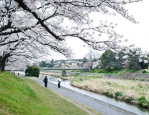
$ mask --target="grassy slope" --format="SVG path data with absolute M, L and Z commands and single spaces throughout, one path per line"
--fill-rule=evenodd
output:
M 38 84 L 29 79 L 25 78 L 20 78 L 8 72 L 3 72 L 1 73 L 0 74 L 0 115 L 71 115 L 86 115 L 87 113 L 73 104 L 60 97 L 48 89 L 42 87 Z

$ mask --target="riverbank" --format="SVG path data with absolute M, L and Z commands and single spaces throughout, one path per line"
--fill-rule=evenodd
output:
M 71 83 L 71 85 L 79 88 L 93 92 L 100 94 L 106 95 L 111 97 L 114 98 L 118 98 L 116 99 L 124 101 L 130 103 L 131 103 L 142 106 L 142 107 L 149 108 L 149 82 L 134 80 L 125 80 L 117 79 L 99 78 L 90 78 L 77 76 L 76 78 L 75 76 Z
M 70 102 L 64 99 L 49 89 L 39 85 L 39 84 L 28 78 L 21 77 L 21 78 L 16 76 L 13 74 L 9 72 L 5 71 L 0 73 L 0 114 L 3 115 L 48 115 L 64 115 L 72 113 L 70 114 L 73 115 L 86 115 L 90 114 L 88 113 L 84 110 Z M 68 109 L 69 107 L 69 111 Z
M 139 105 L 145 108 L 149 108 L 149 86 L 148 77 L 142 77 L 137 73 L 132 73 L 133 75 L 129 76 L 134 80 L 129 80 L 125 77 L 122 78 L 119 74 L 116 77 L 113 73 L 110 77 L 110 74 L 104 74 L 100 74 L 97 76 L 97 73 L 93 73 L 96 74 L 96 75 L 92 76 L 88 76 L 93 74 L 86 73 L 80 73 L 82 74 L 67 76 L 68 77 L 63 77 L 63 79 L 68 79 L 72 81 L 71 84 L 73 86 L 86 90 L 96 93 L 101 94 L 124 101 L 128 103 L 133 103 L 131 104 Z M 60 77 L 61 75 L 61 73 L 50 73 L 46 72 L 43 74 L 53 75 L 51 76 Z M 136 74 L 139 75 L 139 76 L 136 76 Z M 122 73 L 121 75 L 123 75 Z M 146 75 L 148 76 L 148 74 Z M 125 74 L 126 76 L 126 73 Z M 128 73 L 127 74 L 128 76 Z M 139 79 L 136 79 L 137 78 Z

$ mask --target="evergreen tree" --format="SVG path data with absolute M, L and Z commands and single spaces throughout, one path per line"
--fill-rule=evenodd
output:
M 47 62 L 43 61 L 38 65 L 41 67 L 46 67 L 46 63 Z

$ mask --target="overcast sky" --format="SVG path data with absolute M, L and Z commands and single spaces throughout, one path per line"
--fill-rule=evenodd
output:
M 112 16 L 104 15 L 105 16 L 98 15 L 95 13 L 92 14 L 92 16 L 94 20 L 94 24 L 98 24 L 100 20 L 104 20 L 110 22 L 116 23 L 118 24 L 116 28 L 115 27 L 115 31 L 121 35 L 124 35 L 124 38 L 130 40 L 126 43 L 129 44 L 135 44 L 135 47 L 139 47 L 140 48 L 144 51 L 148 51 L 149 53 L 149 0 L 144 0 L 141 2 L 130 4 L 125 5 L 127 6 L 123 6 L 129 10 L 129 14 L 133 15 L 133 16 L 136 20 L 138 23 L 139 24 L 135 24 L 124 18 L 121 15 L 117 14 L 116 16 Z M 84 47 L 85 44 L 81 41 L 77 39 L 72 38 L 67 40 L 68 44 L 69 47 L 70 45 L 74 53 L 74 58 L 77 59 L 83 59 L 88 52 L 89 54 L 90 48 L 88 47 Z M 55 59 L 53 60 L 62 59 L 67 59 L 62 55 L 57 53 L 53 55 L 48 57 L 48 59 Z M 103 52 L 98 52 L 101 53 Z

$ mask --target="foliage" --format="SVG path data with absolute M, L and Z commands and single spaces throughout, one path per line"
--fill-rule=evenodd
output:
M 107 84 L 110 85 L 113 83 L 106 81 Z
M 93 78 L 97 79 L 98 77 L 98 79 L 103 77 L 101 76 L 90 76 L 80 75 L 80 73 L 76 73 L 78 74 L 73 75 L 76 79 L 78 76 L 79 80 L 80 81 L 84 79 L 88 79 L 92 78 L 95 79 Z
M 107 71 L 120 70 L 122 69 L 122 66 L 116 62 L 113 62 L 111 63 L 105 67 L 106 72 Z
M 110 67 L 110 70 L 114 70 L 115 68 L 114 67 Z
M 48 68 L 53 67 L 54 67 L 54 60 L 53 59 L 49 62 L 51 63 L 47 63 L 44 61 L 40 61 L 42 62 L 38 65 L 41 67 L 50 67 Z
M 97 69 L 93 69 L 88 72 L 92 73 L 106 73 L 108 72 L 104 69 L 99 69 L 95 68 Z
M 38 65 L 41 67 L 46 67 L 46 63 L 47 62 L 43 61 Z
M 129 98 L 131 101 L 135 99 L 133 97 L 129 97 Z
M 149 73 L 149 69 L 146 69 L 141 72 L 143 73 Z
M 138 98 L 138 100 L 141 105 L 142 106 L 146 106 L 147 107 L 148 106 L 149 108 L 149 101 L 146 100 L 145 96 L 140 96 L 142 97 Z
M 93 73 L 117 73 L 130 72 L 138 72 L 138 70 L 134 69 L 123 69 L 119 70 L 107 71 L 104 69 L 93 69 L 88 72 Z
M 102 55 L 100 59 L 101 59 L 102 67 L 103 69 L 106 68 L 107 65 L 109 65 L 109 63 L 114 62 L 116 61 L 115 56 L 116 55 L 113 51 L 109 50 L 106 50 Z
M 54 60 L 52 59 L 50 63 L 51 64 L 46 64 L 46 66 L 50 68 L 53 67 L 54 67 Z
M 80 74 L 78 71 L 77 73 L 73 75 L 73 76 L 77 77 L 81 75 Z
M 34 76 L 39 77 L 40 70 L 38 66 L 37 65 L 33 65 L 31 66 L 27 66 L 27 69 L 25 71 L 25 75 L 28 76 Z
M 106 92 L 108 96 L 113 96 L 113 93 L 109 90 Z
M 118 91 L 116 91 L 115 94 L 117 96 L 123 96 L 123 93 L 122 93 Z
M 142 61 L 143 62 L 139 62 L 140 67 L 143 69 L 148 69 L 148 63 L 145 63 Z
M 83 79 L 81 78 L 78 80 L 83 81 Z
M 81 70 L 71 70 L 71 72 L 78 72 L 79 73 L 83 71 Z
M 87 62 L 87 60 L 85 56 L 83 59 L 83 63 Z
M 135 49 L 130 49 L 127 54 L 128 56 L 128 68 L 131 69 L 141 69 L 141 68 L 143 69 L 147 69 L 148 65 L 147 62 L 148 64 L 147 57 L 146 55 L 142 56 L 141 52 L 142 54 L 141 48 L 133 48 Z M 141 56 L 141 60 L 140 58 Z
M 139 89 L 140 88 L 142 88 L 144 87 L 140 84 L 138 84 Z
M 102 55 L 100 59 L 101 59 L 102 68 L 106 70 L 107 71 L 118 70 L 122 69 L 121 61 L 122 55 L 121 56 L 119 52 L 119 57 L 120 58 L 116 59 L 116 53 L 110 50 L 106 50 Z
M 86 89 L 90 86 L 85 85 L 85 89 Z

